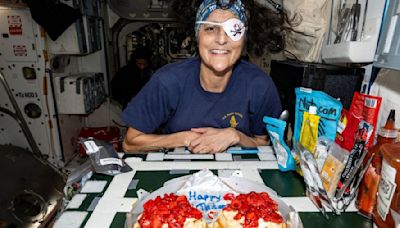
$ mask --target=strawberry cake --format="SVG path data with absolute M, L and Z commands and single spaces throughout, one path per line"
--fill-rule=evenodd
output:
M 178 196 L 172 193 L 168 194 L 165 194 L 164 197 L 157 196 L 154 200 L 149 200 L 143 205 L 144 211 L 139 217 L 137 221 L 134 226 L 134 228 L 176 228 L 180 227 L 191 228 L 203 228 L 207 227 L 206 222 L 202 219 L 203 215 L 202 215 L 201 211 L 193 207 L 192 206 L 187 199 L 186 196 Z
M 278 204 L 265 192 L 258 193 L 254 192 L 251 192 L 247 194 L 242 194 L 235 196 L 232 194 L 225 194 L 224 199 L 230 202 L 222 211 L 218 217 L 215 227 L 244 228 L 251 228 L 255 227 L 262 228 L 285 228 L 286 226 L 285 222 L 278 209 Z
M 285 222 L 278 210 L 278 204 L 265 192 L 258 193 L 254 192 L 246 194 L 240 194 L 236 196 L 230 193 L 226 194 L 223 198 L 229 203 L 217 216 L 216 222 L 208 225 L 203 218 L 202 212 L 192 206 L 185 196 L 178 196 L 172 193 L 166 194 L 162 197 L 158 196 L 154 200 L 150 200 L 144 204 L 144 210 L 133 227 L 136 228 L 202 228 L 209 227 L 220 228 L 224 227 L 235 228 L 286 228 Z

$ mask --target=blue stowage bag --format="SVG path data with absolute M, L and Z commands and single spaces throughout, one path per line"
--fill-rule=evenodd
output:
M 323 92 L 301 87 L 295 89 L 296 97 L 295 115 L 294 132 L 294 138 L 293 136 L 294 146 L 299 141 L 300 135 L 303 119 L 303 113 L 308 111 L 311 105 L 317 107 L 317 114 L 320 118 L 318 129 L 318 138 L 324 136 L 329 139 L 333 141 L 335 140 L 337 126 L 340 116 L 342 110 L 342 106 L 341 102 L 325 93 Z
M 266 125 L 266 128 L 273 145 L 273 149 L 276 155 L 279 169 L 282 171 L 286 171 L 295 170 L 296 168 L 295 160 L 294 159 L 289 148 L 284 140 L 284 134 L 286 126 L 286 122 L 282 120 L 266 116 L 264 116 L 263 121 Z

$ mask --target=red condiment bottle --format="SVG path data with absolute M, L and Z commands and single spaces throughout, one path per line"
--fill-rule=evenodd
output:
M 400 147 L 400 143 L 395 144 L 386 144 L 381 147 L 382 162 L 381 171 L 381 177 L 379 185 L 376 208 L 375 206 L 373 214 L 374 223 L 380 228 L 391 228 L 396 227 L 391 213 L 400 213 Z
M 389 114 L 385 126 L 379 129 L 378 134 L 377 143 L 368 150 L 368 153 L 364 161 L 366 163 L 372 155 L 374 156 L 371 164 L 368 168 L 359 187 L 358 194 L 356 202 L 356 206 L 362 214 L 371 217 L 372 215 L 373 209 L 376 204 L 378 187 L 379 182 L 380 178 L 380 173 L 382 161 L 382 156 L 380 152 L 381 146 L 388 143 L 392 144 L 396 142 L 397 134 L 397 129 L 395 129 L 395 110 L 392 109 Z

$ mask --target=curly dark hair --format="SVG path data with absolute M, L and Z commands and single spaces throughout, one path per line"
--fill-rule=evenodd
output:
M 296 16 L 290 19 L 288 17 L 284 10 L 280 9 L 274 10 L 262 5 L 256 0 L 241 0 L 245 7 L 248 27 L 247 36 L 247 52 L 260 57 L 266 51 L 273 53 L 279 52 L 285 49 L 286 37 L 287 31 L 292 30 L 291 26 L 295 23 L 299 23 L 299 18 Z M 178 22 L 188 31 L 192 31 L 194 36 L 194 27 L 197 8 L 201 5 L 202 0 L 167 0 L 170 4 L 174 12 Z

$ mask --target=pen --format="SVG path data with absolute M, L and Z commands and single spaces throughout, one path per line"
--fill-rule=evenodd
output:
M 228 151 L 225 152 L 232 154 L 256 154 L 260 151 L 256 148 L 252 148 L 238 147 L 232 147 L 226 150 Z

